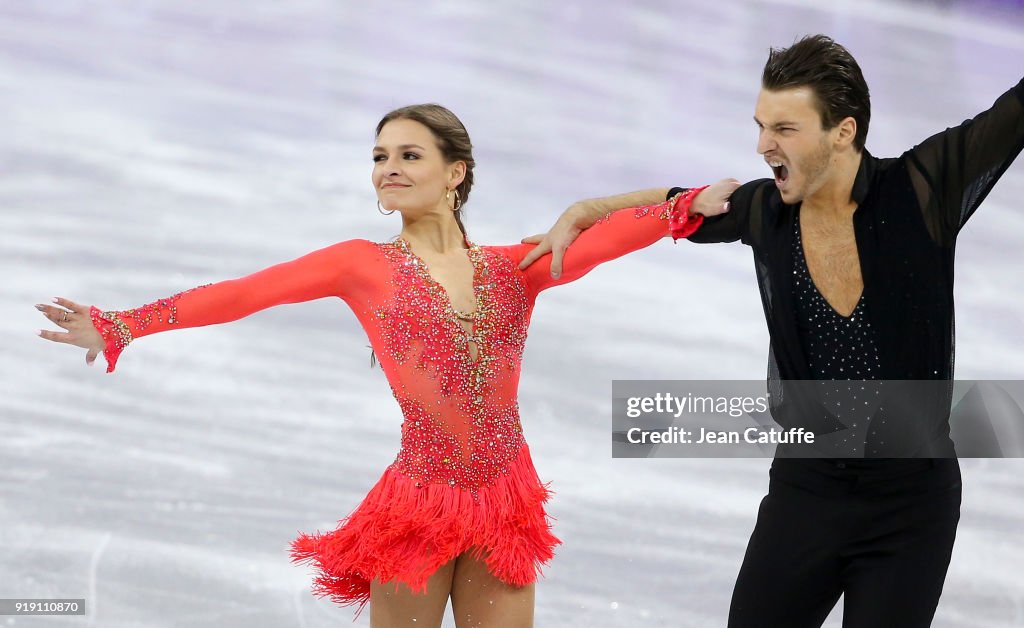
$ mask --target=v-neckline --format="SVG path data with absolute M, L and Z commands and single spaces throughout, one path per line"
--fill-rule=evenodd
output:
M 808 281 L 816 293 L 834 314 L 845 321 L 850 321 L 861 306 L 865 297 L 866 285 L 864 278 L 864 274 L 863 267 L 861 267 L 862 283 L 862 288 L 857 300 L 849 315 L 844 315 L 837 310 L 824 295 L 817 285 L 810 271 L 804 246 L 802 232 L 802 227 L 799 209 L 795 217 L 796 232 L 797 242 L 799 253 L 803 266 L 806 271 Z M 859 247 L 856 241 L 856 232 L 854 235 L 854 242 L 857 253 L 858 264 L 860 264 L 860 254 Z
M 412 259 L 426 282 L 437 288 L 448 311 L 455 320 L 465 320 L 458 315 L 463 313 L 455 307 L 447 290 L 431 273 L 428 264 L 418 255 L 414 251 L 410 243 L 400 235 L 395 241 L 406 255 Z M 471 288 L 475 302 L 473 311 L 464 314 L 471 320 L 475 322 L 481 310 L 479 286 L 480 262 L 477 256 L 478 247 L 465 239 L 467 256 L 472 267 L 472 284 Z
M 479 323 L 485 309 L 483 303 L 482 281 L 483 261 L 480 255 L 480 248 L 465 238 L 467 256 L 472 266 L 472 290 L 474 298 L 474 311 L 464 314 L 469 318 L 461 318 L 462 313 L 455 307 L 447 290 L 430 272 L 428 264 L 414 252 L 410 243 L 399 235 L 394 241 L 397 248 L 412 261 L 422 281 L 429 287 L 433 287 L 444 307 L 449 321 L 460 331 L 467 342 L 468 361 L 473 365 L 480 361 L 482 349 L 479 336 Z M 469 325 L 469 329 L 463 324 L 465 320 Z M 475 345 L 475 350 L 470 344 Z

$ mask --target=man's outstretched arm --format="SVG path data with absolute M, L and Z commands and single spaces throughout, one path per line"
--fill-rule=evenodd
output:
M 957 126 L 934 135 L 907 152 L 909 173 L 922 210 L 929 225 L 954 238 L 985 198 L 998 180 L 1024 148 L 1024 78 L 1015 86 L 998 98 L 990 108 Z
M 519 266 L 523 270 L 547 253 L 552 253 L 551 275 L 556 278 L 561 274 L 563 257 L 566 250 L 584 229 L 588 228 L 610 213 L 628 207 L 659 204 L 665 200 L 670 188 L 654 188 L 614 196 L 578 201 L 565 210 L 548 232 L 522 239 L 524 243 L 539 243 L 524 259 Z M 710 186 L 697 195 L 690 210 L 692 214 L 711 216 L 722 213 L 732 192 L 741 184 L 736 179 L 723 179 Z

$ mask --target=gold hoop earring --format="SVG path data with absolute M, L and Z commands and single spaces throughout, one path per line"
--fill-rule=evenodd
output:
M 396 210 L 392 210 L 386 211 L 383 210 L 379 200 L 377 202 L 377 206 L 378 212 L 385 216 L 393 214 Z
M 455 203 L 452 211 L 456 213 L 460 209 L 462 204 L 460 195 L 457 189 L 454 190 L 455 194 Z

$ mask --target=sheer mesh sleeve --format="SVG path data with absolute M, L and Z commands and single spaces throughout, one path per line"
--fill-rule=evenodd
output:
M 746 183 L 735 190 L 729 199 L 730 207 L 729 212 L 706 218 L 694 232 L 687 237 L 693 243 L 726 243 L 741 240 L 744 244 L 755 246 L 760 232 L 763 198 L 763 193 L 767 186 L 774 185 L 771 179 L 760 179 Z M 678 188 L 673 188 L 671 194 Z
M 955 127 L 934 135 L 912 149 L 905 155 L 912 185 L 932 237 L 939 243 L 949 244 L 987 195 L 995 183 L 1024 147 L 1024 79 L 998 99 L 991 108 Z
M 107 373 L 112 372 L 121 353 L 134 339 L 163 331 L 231 322 L 275 305 L 303 302 L 333 296 L 348 299 L 359 292 L 358 258 L 372 246 L 369 242 L 354 240 L 329 246 L 293 260 L 275 265 L 241 278 L 196 287 L 136 308 L 120 311 L 102 311 L 94 306 L 90 308 L 92 323 L 105 340 L 104 356 L 108 364 Z
M 704 217 L 700 215 L 689 215 L 688 211 L 693 197 L 682 195 L 677 204 L 674 198 L 660 204 L 621 209 L 609 214 L 588 229 L 584 230 L 566 252 L 563 261 L 563 271 L 558 279 L 550 276 L 551 255 L 546 255 L 535 262 L 524 271 L 527 287 L 533 295 L 551 287 L 575 281 L 589 272 L 598 265 L 647 246 L 666 236 L 686 237 L 699 227 Z M 519 245 L 510 248 L 510 257 L 517 261 L 521 260 L 535 245 Z

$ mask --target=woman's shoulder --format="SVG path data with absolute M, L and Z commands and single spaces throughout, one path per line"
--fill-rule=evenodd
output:
M 357 238 L 337 242 L 325 247 L 321 250 L 334 252 L 340 254 L 375 254 L 384 248 L 393 246 L 395 242 L 375 242 L 367 239 Z
M 384 258 L 386 249 L 389 243 L 379 243 L 364 239 L 350 239 L 327 245 L 310 253 L 310 256 L 320 259 L 334 267 L 350 269 L 364 267 Z
M 517 243 L 519 244 L 497 245 L 476 245 L 488 255 L 511 261 L 516 267 L 527 254 L 531 250 L 537 245 L 533 244 L 527 244 Z

